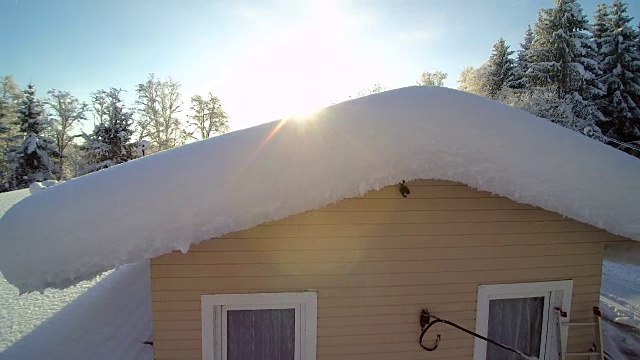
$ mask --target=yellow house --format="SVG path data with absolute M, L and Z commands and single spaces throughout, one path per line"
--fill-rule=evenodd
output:
M 602 261 L 606 246 L 640 240 L 639 160 L 595 141 L 499 103 L 449 89 L 414 87 L 379 94 L 330 107 L 305 121 L 293 119 L 258 126 L 141 159 L 46 189 L 14 206 L 0 221 L 0 230 L 16 241 L 0 257 L 0 269 L 8 280 L 25 291 L 66 286 L 115 266 L 151 257 L 151 286 L 155 359 L 244 359 L 337 360 L 418 359 L 519 359 L 512 353 L 439 322 L 426 334 L 422 344 L 429 349 L 441 335 L 437 349 L 427 353 L 418 342 L 422 309 L 538 359 L 557 359 L 559 350 L 587 352 L 595 338 L 591 327 L 557 332 L 555 307 L 567 313 L 566 321 L 590 320 L 599 301 Z M 27 229 L 23 226 L 35 208 L 55 204 L 58 211 Z M 35 244 L 44 240 L 63 244 L 62 249 L 40 251 Z
M 311 325 L 306 332 L 298 330 L 306 349 L 299 359 L 473 359 L 474 338 L 449 327 L 436 326 L 426 342 L 430 347 L 437 333 L 442 334 L 441 345 L 433 353 L 425 353 L 418 344 L 420 310 L 424 308 L 439 316 L 486 335 L 491 321 L 494 325 L 514 332 L 519 324 L 515 318 L 501 317 L 487 302 L 528 297 L 523 303 L 511 304 L 506 300 L 503 311 L 515 311 L 512 307 L 531 303 L 538 308 L 534 356 L 552 348 L 551 332 L 542 331 L 551 323 L 554 305 L 570 311 L 571 320 L 592 320 L 592 309 L 599 301 L 602 259 L 605 245 L 628 240 L 548 211 L 470 188 L 463 184 L 444 181 L 419 180 L 408 183 L 411 193 L 405 200 L 394 185 L 314 210 L 200 243 L 185 253 L 175 252 L 155 258 L 151 263 L 151 279 L 155 359 L 213 359 L 224 350 L 223 335 L 233 309 L 257 309 L 285 306 L 304 310 L 295 317 Z M 593 342 L 593 328 L 571 330 L 568 351 L 587 351 Z M 261 294 L 282 294 L 283 298 L 262 300 Z M 233 332 L 245 340 L 248 334 Z M 479 342 L 475 347 L 486 347 L 486 343 Z M 517 315 L 530 316 L 526 311 Z

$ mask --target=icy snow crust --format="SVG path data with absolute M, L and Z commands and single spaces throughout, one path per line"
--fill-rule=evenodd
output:
M 159 153 L 65 182 L 30 196 L 10 209 L 0 221 L 0 269 L 8 281 L 24 291 L 66 287 L 109 269 L 176 250 L 187 251 L 192 244 L 325 205 L 405 180 L 420 179 L 441 179 L 459 182 L 524 203 L 535 205 L 636 240 L 640 240 L 640 160 L 520 110 L 478 96 L 444 88 L 412 87 L 375 94 L 329 107 L 306 121 L 272 122 Z

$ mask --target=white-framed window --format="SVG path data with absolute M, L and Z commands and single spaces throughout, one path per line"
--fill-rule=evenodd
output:
M 203 295 L 201 299 L 202 313 L 202 344 L 203 360 L 241 360 L 245 359 L 286 360 L 316 360 L 317 310 L 317 292 L 299 292 L 297 293 L 270 293 Z
M 554 307 L 560 307 L 570 315 L 573 284 L 573 280 L 509 284 L 481 285 L 478 291 L 476 321 L 476 332 L 491 339 L 521 351 L 530 356 L 540 359 L 557 359 L 557 343 Z M 520 357 L 499 347 L 476 338 L 474 348 L 474 360 L 485 360 L 490 359 L 503 360 L 520 359 Z M 564 332 L 562 336 L 566 345 L 568 333 Z

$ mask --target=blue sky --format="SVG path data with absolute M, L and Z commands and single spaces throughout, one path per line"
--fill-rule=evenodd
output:
M 0 31 L 3 35 L 0 56 L 0 75 L 11 74 L 22 86 L 32 80 L 42 94 L 50 88 L 66 90 L 85 100 L 90 92 L 101 88 L 118 87 L 128 90 L 127 100 L 131 104 L 134 99 L 134 86 L 151 73 L 181 81 L 185 111 L 192 95 L 212 92 L 220 97 L 229 115 L 232 128 L 237 129 L 320 107 L 346 98 L 377 83 L 390 88 L 413 85 L 423 71 L 443 71 L 449 74 L 446 86 L 455 87 L 458 75 L 465 66 L 478 66 L 487 59 L 496 40 L 502 36 L 516 50 L 527 26 L 535 22 L 538 8 L 553 6 L 553 0 L 375 0 L 331 1 L 129 0 L 0 0 Z M 634 25 L 640 20 L 640 3 L 629 1 L 629 14 L 635 17 Z M 590 17 L 598 1 L 581 0 L 583 9 Z

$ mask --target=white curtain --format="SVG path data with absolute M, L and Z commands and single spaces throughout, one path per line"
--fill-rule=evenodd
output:
M 231 310 L 227 312 L 227 360 L 294 360 L 295 348 L 295 309 L 265 309 L 263 310 Z
M 533 297 L 529 298 L 523 298 L 491 300 L 489 303 L 489 315 L 488 338 L 518 350 L 530 356 L 540 357 L 541 336 L 543 332 L 542 326 L 544 306 L 544 297 Z M 487 343 L 487 360 L 522 360 L 522 357 L 514 353 L 501 348 L 490 343 Z

